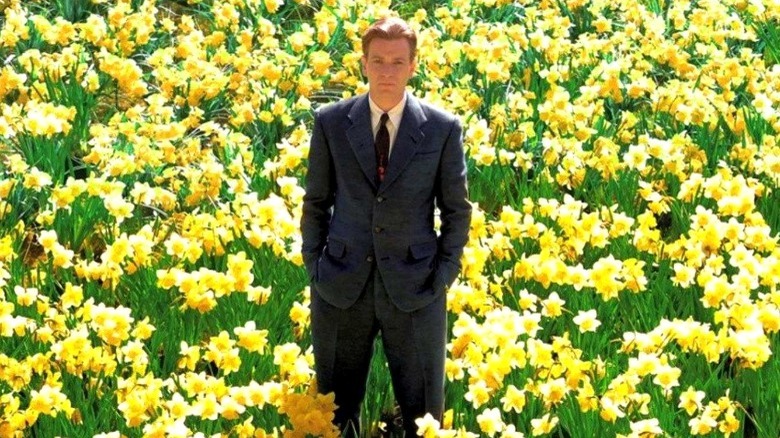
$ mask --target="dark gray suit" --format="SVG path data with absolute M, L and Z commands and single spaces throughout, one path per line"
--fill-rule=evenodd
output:
M 384 181 L 377 183 L 376 160 L 368 96 L 362 95 L 321 108 L 316 114 L 311 142 L 302 217 L 303 258 L 312 282 L 312 337 L 320 392 L 336 391 L 337 422 L 355 420 L 363 397 L 374 337 L 381 331 L 396 394 L 409 432 L 414 430 L 413 417 L 428 412 L 440 417 L 443 406 L 443 373 L 446 336 L 445 291 L 460 272 L 460 256 L 468 238 L 471 208 L 467 200 L 466 169 L 459 122 L 453 115 L 431 106 L 407 93 L 407 101 L 393 147 Z M 434 206 L 440 209 L 441 231 L 438 237 L 434 229 Z

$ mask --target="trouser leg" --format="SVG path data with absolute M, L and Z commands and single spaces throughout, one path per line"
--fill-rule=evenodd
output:
M 340 309 L 327 303 L 316 292 L 316 287 L 312 287 L 311 296 L 311 332 L 318 391 L 324 394 L 334 391 L 336 407 L 334 422 L 346 436 L 360 436 L 360 407 L 366 393 L 366 383 L 373 351 L 373 344 L 378 331 L 378 325 L 374 313 L 374 301 L 371 286 L 372 282 L 368 282 L 367 288 L 356 303 L 348 309 Z
M 405 433 L 407 437 L 415 437 L 417 428 L 414 420 L 428 413 L 441 422 L 444 408 L 444 370 L 446 347 L 446 296 L 443 295 L 427 306 L 414 312 L 402 312 L 391 302 L 379 280 L 375 284 L 376 304 L 383 344 L 389 366 L 394 391 L 402 413 Z

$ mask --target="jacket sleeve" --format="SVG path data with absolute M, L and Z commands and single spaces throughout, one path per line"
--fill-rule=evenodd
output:
M 322 115 L 315 111 L 313 128 L 308 159 L 308 167 L 305 182 L 305 193 L 303 200 L 301 223 L 302 245 L 302 256 L 304 264 L 311 280 L 316 279 L 317 263 L 327 239 L 329 222 L 331 217 L 335 191 L 335 181 L 333 161 L 329 146 L 323 130 Z
M 459 274 L 461 267 L 460 259 L 468 239 L 472 207 L 468 200 L 467 178 L 466 163 L 462 139 L 462 129 L 459 121 L 453 117 L 450 132 L 443 149 L 436 189 L 436 202 L 440 211 L 441 225 L 441 230 L 438 243 L 439 253 L 438 265 L 434 279 L 434 288 L 438 290 L 446 289 L 452 284 Z

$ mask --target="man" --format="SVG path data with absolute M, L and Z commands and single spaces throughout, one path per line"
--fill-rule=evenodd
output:
M 334 422 L 347 434 L 360 434 L 359 418 L 375 337 L 381 332 L 395 395 L 401 409 L 406 436 L 416 436 L 415 419 L 429 413 L 440 420 L 443 412 L 446 332 L 446 291 L 460 271 L 460 257 L 468 237 L 471 209 L 467 196 L 466 168 L 459 121 L 452 115 L 422 102 L 405 89 L 416 68 L 416 34 L 402 19 L 390 18 L 376 21 L 363 35 L 362 70 L 369 83 L 369 93 L 323 107 L 315 114 L 301 224 L 304 262 L 311 279 L 311 331 L 319 392 L 334 392 L 337 409 Z M 434 207 L 440 208 L 440 236 L 434 231 Z

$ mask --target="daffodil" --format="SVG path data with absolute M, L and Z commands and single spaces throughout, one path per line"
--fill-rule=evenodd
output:
M 538 436 L 550 434 L 556 427 L 559 421 L 558 417 L 546 414 L 539 418 L 531 419 L 532 433 L 533 436 Z
M 596 310 L 592 309 L 587 311 L 579 311 L 577 315 L 573 318 L 573 322 L 578 326 L 580 332 L 595 332 L 601 324 L 601 323 L 597 318 Z

